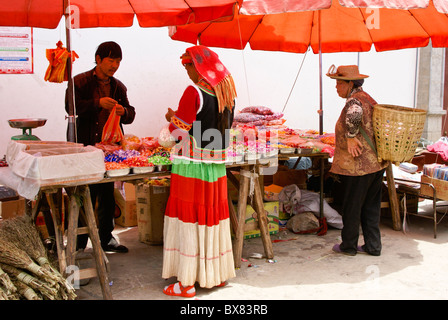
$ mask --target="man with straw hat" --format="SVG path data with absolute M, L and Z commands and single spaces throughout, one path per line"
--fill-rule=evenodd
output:
M 342 188 L 342 210 L 343 228 L 341 232 L 342 242 L 333 246 L 333 251 L 353 256 L 359 253 L 366 253 L 377 256 L 381 254 L 381 238 L 379 226 L 380 218 L 382 181 L 387 162 L 378 163 L 376 154 L 372 118 L 373 106 L 377 104 L 375 100 L 361 88 L 363 83 L 368 76 L 360 73 L 357 65 L 340 66 L 336 69 L 332 64 L 326 76 L 336 80 L 336 88 L 338 95 L 347 100 L 335 127 L 335 137 L 336 143 L 334 157 L 330 172 L 337 175 Z M 361 224 L 365 244 L 358 247 L 359 230 Z
M 170 196 L 166 208 L 164 221 L 163 278 L 177 277 L 177 282 L 166 287 L 163 291 L 167 295 L 187 297 L 195 296 L 195 283 L 204 288 L 209 288 L 225 285 L 227 280 L 235 276 L 230 229 L 225 160 L 225 150 L 229 141 L 225 137 L 232 124 L 236 94 L 232 77 L 215 52 L 204 46 L 195 46 L 187 49 L 181 57 L 182 63 L 194 84 L 187 87 L 180 100 L 177 111 L 169 110 L 166 117 L 169 122 L 169 129 L 171 136 L 180 141 L 173 149 L 173 162 L 171 174 Z

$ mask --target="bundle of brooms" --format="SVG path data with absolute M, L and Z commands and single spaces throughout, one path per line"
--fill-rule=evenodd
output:
M 40 300 L 72 300 L 76 298 L 75 290 L 59 272 L 50 263 L 47 253 L 40 236 L 30 217 L 26 215 L 5 220 L 0 223 L 0 300 L 5 299 L 12 300 L 17 299 Z

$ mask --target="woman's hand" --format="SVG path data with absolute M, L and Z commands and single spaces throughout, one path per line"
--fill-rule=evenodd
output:
M 354 137 L 355 138 L 347 138 L 347 148 L 349 153 L 354 157 L 361 155 L 362 151 L 362 143 L 360 142 L 358 138 Z
M 168 108 L 168 112 L 165 115 L 166 120 L 169 122 L 171 121 L 172 116 L 176 115 L 175 114 L 175 111 L 170 108 Z

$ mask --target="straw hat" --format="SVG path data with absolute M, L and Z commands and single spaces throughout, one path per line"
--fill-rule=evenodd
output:
M 367 78 L 370 76 L 366 75 L 360 74 L 357 65 L 353 65 L 339 66 L 335 72 L 335 67 L 333 64 L 329 69 L 326 75 L 331 78 L 333 79 L 348 80 L 348 81 L 353 80 L 358 80 Z

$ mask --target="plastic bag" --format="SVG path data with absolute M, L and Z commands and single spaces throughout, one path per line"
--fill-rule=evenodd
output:
M 100 142 L 107 144 L 111 144 L 118 143 L 123 140 L 123 133 L 120 126 L 120 119 L 121 117 L 116 114 L 116 106 L 114 106 L 105 125 L 104 124 L 102 135 L 102 141 Z
M 123 137 L 122 143 L 121 143 L 123 150 L 138 150 L 141 148 L 142 144 L 141 140 L 136 136 L 131 134 L 125 134 Z
M 268 107 L 262 106 L 249 106 L 251 107 L 246 107 L 241 110 L 242 113 L 252 113 L 262 115 L 271 115 L 275 113 Z
M 175 144 L 176 143 L 174 138 L 173 138 L 169 129 L 169 123 L 165 124 L 167 125 L 164 125 L 159 134 L 158 139 L 158 143 L 162 146 L 166 148 L 170 148 L 174 146 Z
M 254 122 L 260 120 L 264 120 L 264 116 L 262 115 L 251 113 L 246 112 L 242 112 L 234 115 L 234 121 L 239 122 L 243 122 L 245 123 L 250 122 Z
M 49 65 L 46 71 L 44 78 L 45 81 L 60 83 L 68 80 L 68 74 L 66 69 L 67 61 L 70 57 L 72 62 L 74 62 L 76 58 L 80 58 L 73 50 L 70 54 L 64 46 L 61 41 L 58 41 L 56 49 L 46 49 L 46 55 Z

